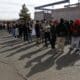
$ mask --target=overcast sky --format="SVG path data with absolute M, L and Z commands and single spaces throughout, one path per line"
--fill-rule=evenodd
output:
M 35 12 L 34 7 L 37 6 L 38 6 L 51 3 L 53 2 L 62 1 L 60 0 L 0 0 L 0 20 L 3 19 L 1 20 L 7 19 L 12 20 L 10 19 L 15 19 L 19 18 L 19 13 L 22 6 L 22 4 L 24 4 L 25 3 L 31 14 L 32 19 L 34 16 L 34 10 Z M 73 3 L 77 3 L 79 1 L 77 0 L 72 0 L 69 2 Z M 58 5 L 57 7 L 59 7 Z M 61 6 L 61 5 L 60 4 L 60 6 Z

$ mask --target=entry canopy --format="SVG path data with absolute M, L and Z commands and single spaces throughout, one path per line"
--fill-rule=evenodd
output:
M 35 7 L 35 9 L 40 9 L 45 10 L 45 7 L 53 6 L 56 5 L 69 2 L 71 0 L 62 0 L 64 1 L 60 1 L 48 4 L 40 6 Z

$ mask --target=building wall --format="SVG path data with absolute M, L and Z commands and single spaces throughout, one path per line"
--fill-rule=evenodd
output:
M 45 13 L 42 11 L 40 12 L 35 12 L 35 20 L 42 20 L 46 19 L 47 20 L 51 20 L 52 16 L 51 13 Z
M 34 19 L 37 20 L 43 20 L 44 18 L 44 16 L 43 11 L 39 11 L 41 12 L 35 12 L 35 13 L 34 17 L 35 15 Z
M 80 7 L 73 7 L 71 8 L 66 8 L 54 10 L 52 13 L 52 17 L 55 19 L 59 19 L 62 18 L 70 20 L 74 20 L 78 18 L 80 18 Z
M 52 11 L 52 15 L 51 15 L 53 19 L 58 19 L 62 18 L 70 20 L 74 20 L 78 18 L 80 18 L 80 6 L 78 7 L 70 7 L 72 8 L 68 7 L 70 8 L 57 9 Z M 43 15 L 43 11 L 39 12 L 35 12 L 35 20 L 43 20 L 45 15 L 44 13 Z

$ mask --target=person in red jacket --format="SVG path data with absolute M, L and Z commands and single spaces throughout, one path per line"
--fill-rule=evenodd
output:
M 78 53 L 80 50 L 80 19 L 76 19 L 78 20 L 75 20 L 71 27 L 72 40 L 71 43 L 71 48 L 74 49 L 73 52 Z

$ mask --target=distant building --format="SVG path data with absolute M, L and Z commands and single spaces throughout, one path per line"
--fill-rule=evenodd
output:
M 58 19 L 63 18 L 68 20 L 72 20 L 80 18 L 80 3 L 79 2 L 75 4 L 71 4 L 70 5 L 70 0 L 65 0 L 61 1 L 55 3 L 47 4 L 40 6 L 34 8 L 37 10 L 43 10 L 40 12 L 35 12 L 35 20 L 40 20 L 44 19 L 48 20 L 53 19 Z M 64 6 L 64 8 L 58 9 L 48 9 L 44 7 L 47 7 L 52 6 L 60 4 L 62 4 L 63 3 L 69 3 L 69 5 Z M 45 10 L 50 11 L 51 10 L 51 13 L 44 13 Z
M 43 11 L 39 11 L 41 12 L 35 12 L 35 16 L 34 19 L 37 20 L 42 20 L 46 19 L 47 20 L 51 20 L 52 19 L 52 15 L 53 14 L 49 13 Z
M 69 20 L 74 20 L 80 18 L 80 7 L 76 6 L 78 7 L 71 7 L 60 9 L 54 10 L 52 11 L 52 15 L 53 19 L 58 19 L 63 18 Z

